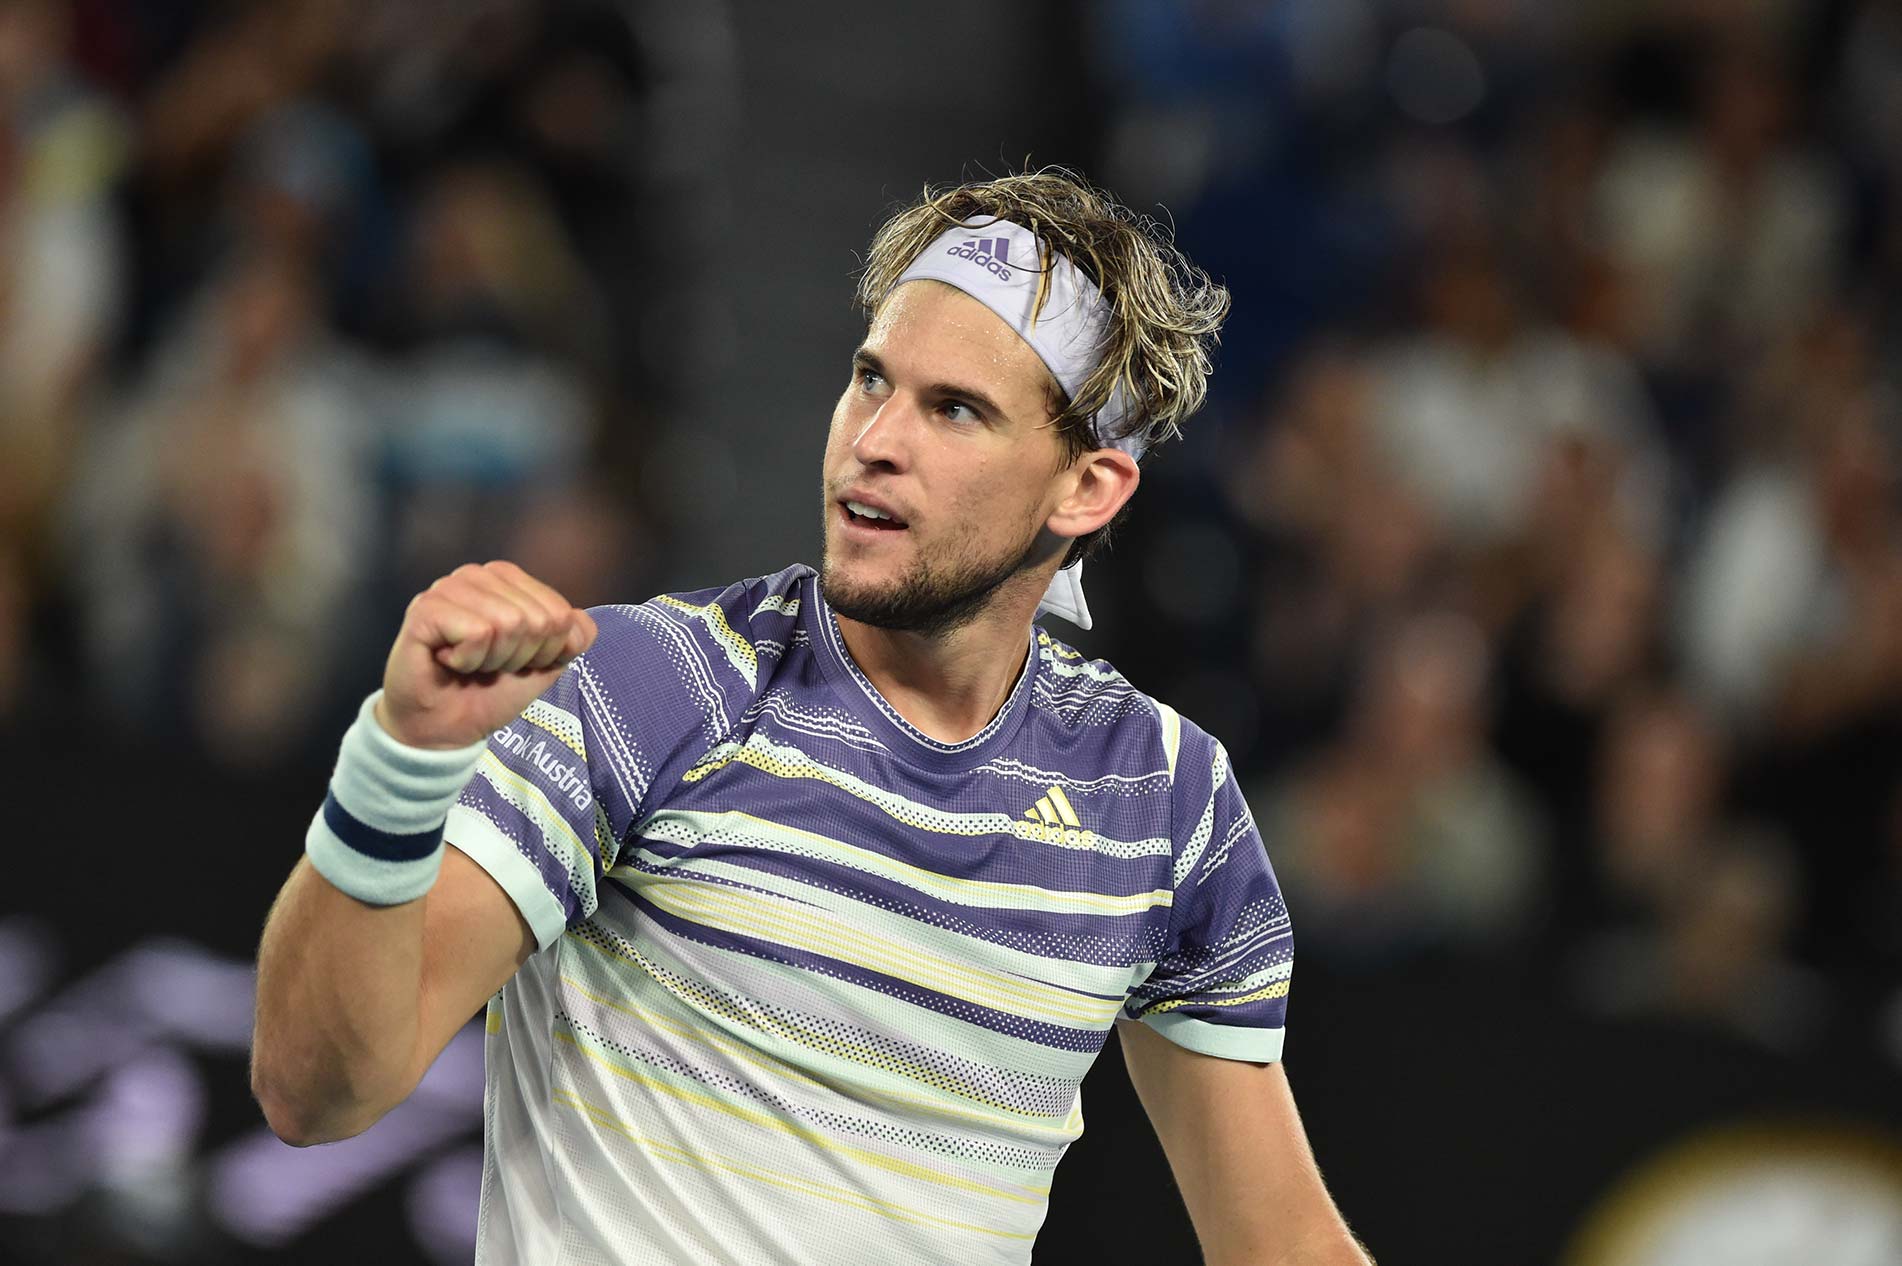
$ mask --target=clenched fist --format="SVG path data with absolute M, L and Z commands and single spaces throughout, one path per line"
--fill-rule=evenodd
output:
M 559 676 L 566 664 L 591 646 L 599 630 L 590 616 L 511 562 L 495 561 L 483 565 L 467 564 L 435 582 L 411 602 L 386 664 L 384 691 L 375 711 L 379 722 L 396 740 L 416 747 L 446 749 L 470 745 L 512 721 Z

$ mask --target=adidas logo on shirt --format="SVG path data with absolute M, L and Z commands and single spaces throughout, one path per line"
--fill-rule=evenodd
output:
M 947 254 L 969 260 L 1005 281 L 1011 280 L 1012 274 L 1008 265 L 1008 239 L 1004 237 L 971 239 L 959 245 L 948 248 Z
M 1051 786 L 1044 797 L 1040 798 L 1034 807 L 1025 811 L 1024 817 L 1047 824 L 1060 824 L 1071 827 L 1079 827 L 1081 823 L 1067 797 L 1059 787 Z
M 1028 838 L 1075 844 L 1087 841 L 1089 833 L 1084 830 L 1073 806 L 1061 788 L 1052 785 L 1033 807 L 1024 811 L 1024 817 L 1030 825 L 1023 832 Z

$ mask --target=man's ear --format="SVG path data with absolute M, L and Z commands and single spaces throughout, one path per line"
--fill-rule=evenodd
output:
M 1098 530 L 1110 522 L 1134 493 L 1140 481 L 1140 470 L 1135 459 L 1120 449 L 1104 448 L 1083 454 L 1062 476 L 1070 487 L 1046 522 L 1046 528 L 1057 536 L 1073 540 Z

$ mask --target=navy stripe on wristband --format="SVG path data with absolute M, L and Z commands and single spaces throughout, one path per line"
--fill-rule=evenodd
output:
M 421 897 L 432 887 L 439 872 L 445 847 L 439 830 L 435 846 L 424 855 L 404 860 L 387 860 L 370 856 L 349 845 L 332 829 L 326 812 L 314 813 L 306 838 L 306 856 L 313 867 L 338 890 L 367 904 L 382 906 L 403 904 Z
M 344 843 L 358 853 L 383 861 L 411 861 L 426 857 L 435 851 L 443 837 L 443 827 L 440 823 L 434 829 L 408 834 L 400 834 L 383 831 L 364 822 L 350 814 L 336 799 L 335 792 L 327 792 L 322 808 L 323 817 L 330 830 Z
M 442 864 L 445 817 L 482 758 L 486 740 L 448 751 L 407 747 L 385 732 L 374 714 L 380 691 L 365 699 L 356 722 L 346 731 L 328 791 L 305 836 L 308 860 L 331 884 L 349 896 L 373 905 L 399 905 L 421 897 L 432 887 Z

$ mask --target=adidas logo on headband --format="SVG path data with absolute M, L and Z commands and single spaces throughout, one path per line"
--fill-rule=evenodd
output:
M 994 274 L 1002 281 L 1011 281 L 1012 274 L 1008 266 L 1008 239 L 1003 237 L 973 239 L 952 247 L 945 253 L 968 260 Z

